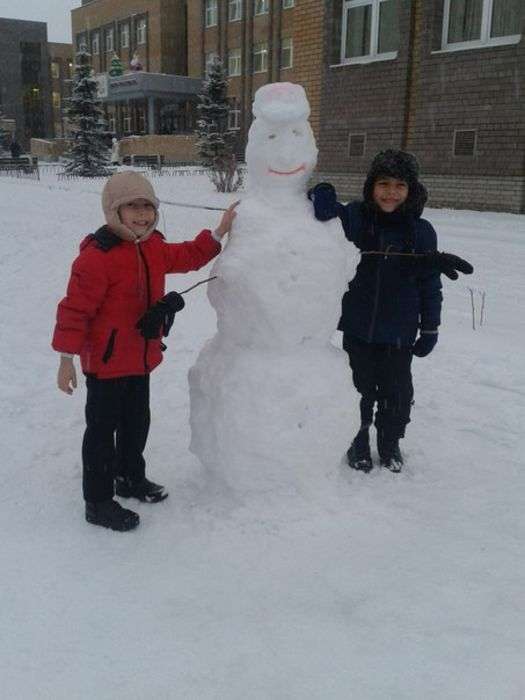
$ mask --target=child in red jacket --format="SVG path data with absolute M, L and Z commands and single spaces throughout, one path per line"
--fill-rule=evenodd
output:
M 236 203 L 226 211 L 216 231 L 204 230 L 193 240 L 181 243 L 167 243 L 157 229 L 159 202 L 149 181 L 137 172 L 113 174 L 104 187 L 101 200 L 107 224 L 81 242 L 79 257 L 74 261 L 65 299 L 59 303 L 52 347 L 61 354 L 58 375 L 58 388 L 70 395 L 77 384 L 73 355 L 78 354 L 87 383 L 86 424 L 82 448 L 83 476 L 83 493 L 86 504 L 86 520 L 91 523 L 122 531 L 137 527 L 139 515 L 114 501 L 114 494 L 154 503 L 164 500 L 168 495 L 164 488 L 146 479 L 143 453 L 150 425 L 149 392 L 149 373 L 162 361 L 162 341 L 158 334 L 145 332 L 136 326 L 143 314 L 165 296 L 165 274 L 194 271 L 205 265 L 221 251 L 220 239 L 231 230 Z

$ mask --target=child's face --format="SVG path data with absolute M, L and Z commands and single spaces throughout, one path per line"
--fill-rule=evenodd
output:
M 140 198 L 119 207 L 119 215 L 123 224 L 139 237 L 145 234 L 151 227 L 155 221 L 156 211 L 154 206 L 146 199 Z
M 391 177 L 382 177 L 375 181 L 373 192 L 373 197 L 374 201 L 379 208 L 386 213 L 391 213 L 403 204 L 407 199 L 409 190 L 408 185 L 405 181 L 396 179 Z

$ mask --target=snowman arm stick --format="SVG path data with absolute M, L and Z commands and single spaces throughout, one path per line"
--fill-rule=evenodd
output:
M 209 206 L 170 201 L 171 200 L 159 200 L 161 204 L 166 204 L 171 206 L 175 206 L 187 208 L 192 208 L 208 210 L 217 211 L 227 211 L 227 208 Z
M 217 278 L 217 276 L 213 276 L 209 278 L 201 281 L 193 285 L 180 293 L 181 295 L 186 293 L 203 284 L 211 281 Z

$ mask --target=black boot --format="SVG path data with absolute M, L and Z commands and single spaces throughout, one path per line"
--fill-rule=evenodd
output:
M 347 460 L 350 467 L 357 470 L 363 471 L 366 473 L 370 472 L 373 466 L 370 449 L 369 438 L 369 431 L 368 427 L 362 427 L 353 440 L 351 445 L 347 452 Z
M 168 493 L 163 486 L 154 483 L 145 478 L 138 482 L 134 482 L 124 477 L 116 477 L 116 495 L 126 498 L 134 497 L 143 502 L 153 503 L 157 503 L 167 498 Z
M 87 522 L 109 528 L 118 531 L 127 531 L 133 529 L 138 526 L 140 519 L 138 514 L 130 510 L 123 508 L 119 503 L 112 499 L 94 503 L 90 502 L 86 502 L 86 506 L 85 515 Z
M 380 466 L 384 467 L 395 473 L 399 473 L 401 470 L 404 462 L 399 445 L 399 439 L 390 439 L 384 435 L 383 431 L 378 430 L 377 441 L 378 452 L 380 457 Z

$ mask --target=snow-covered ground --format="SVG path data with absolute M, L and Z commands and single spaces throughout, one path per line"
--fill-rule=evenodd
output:
M 1 288 L 3 332 L 0 337 L 2 460 L 0 587 L 0 695 L 8 700 L 61 699 L 380 700 L 521 700 L 525 695 L 525 614 L 523 544 L 525 537 L 525 466 L 524 462 L 525 378 L 522 349 L 525 342 L 525 216 L 430 209 L 426 214 L 438 230 L 441 248 L 463 255 L 475 265 L 475 276 L 454 283 L 444 278 L 444 313 L 439 345 L 429 358 L 414 360 L 416 404 L 403 448 L 408 462 L 401 476 L 375 470 L 369 475 L 351 472 L 342 464 L 320 464 L 318 479 L 296 490 L 247 496 L 208 482 L 189 450 L 187 373 L 206 339 L 215 332 L 215 318 L 202 286 L 187 296 L 187 308 L 177 316 L 164 362 L 152 377 L 153 424 L 147 450 L 150 475 L 170 488 L 170 499 L 156 506 L 138 504 L 142 522 L 137 532 L 121 534 L 90 526 L 83 519 L 80 454 L 84 387 L 68 398 L 55 388 L 57 357 L 49 347 L 56 305 L 63 293 L 80 238 L 102 223 L 99 197 L 102 181 L 60 182 L 49 172 L 38 182 L 0 177 L 2 235 Z M 155 177 L 159 198 L 222 206 L 234 197 L 213 193 L 206 177 Z M 171 240 L 181 240 L 218 221 L 219 213 L 162 206 L 161 227 Z M 170 288 L 182 289 L 207 275 L 205 271 L 170 279 Z M 348 441 L 357 426 L 357 396 L 352 395 Z M 469 286 L 473 289 L 477 323 L 473 331 Z M 336 486 L 337 497 L 327 497 L 326 479 Z M 486 293 L 483 325 L 479 327 L 482 293 Z

